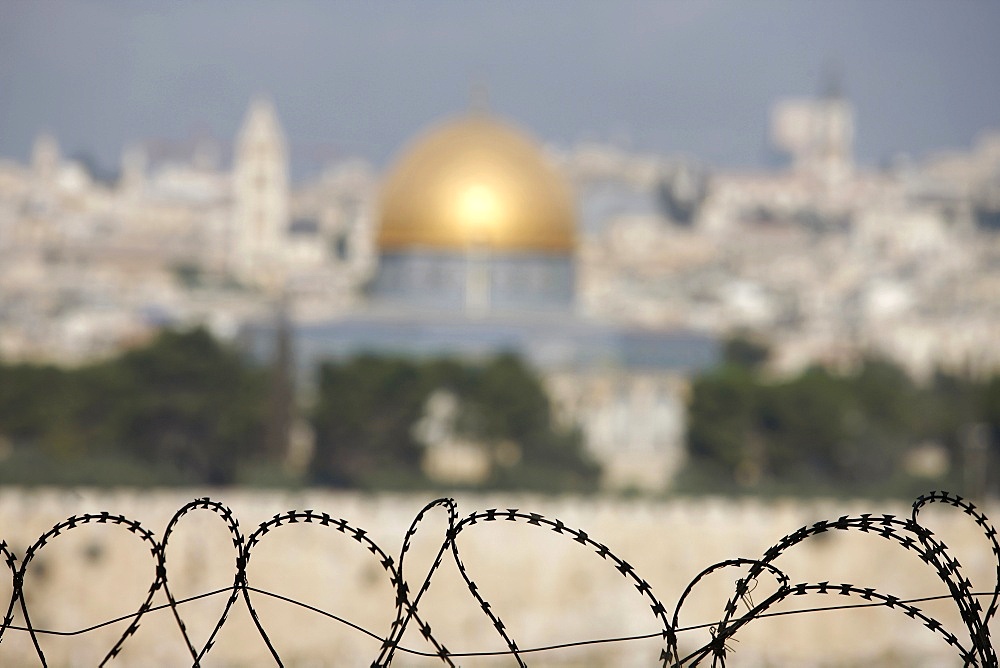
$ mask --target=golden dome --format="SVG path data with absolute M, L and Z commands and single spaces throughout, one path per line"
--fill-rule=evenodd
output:
M 531 251 L 563 254 L 571 252 L 575 245 L 574 207 L 568 183 L 551 167 L 534 143 L 518 131 L 482 115 L 473 115 L 445 123 L 423 134 L 405 150 L 387 177 L 381 197 L 381 223 L 378 235 L 379 248 L 383 250 L 414 248 L 465 250 L 476 246 L 497 250 Z

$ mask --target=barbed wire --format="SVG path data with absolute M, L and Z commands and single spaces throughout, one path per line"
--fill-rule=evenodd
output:
M 756 559 L 735 558 L 707 566 L 688 585 L 670 613 L 633 566 L 581 529 L 572 528 L 560 520 L 516 508 L 480 510 L 460 518 L 455 500 L 447 498 L 432 501 L 422 508 L 407 529 L 398 555 L 394 558 L 370 538 L 366 530 L 326 513 L 308 509 L 278 513 L 244 536 L 231 509 L 205 496 L 185 504 L 171 517 L 160 539 L 136 521 L 107 512 L 71 516 L 42 534 L 19 558 L 4 541 L 0 541 L 0 553 L 12 576 L 12 594 L 0 628 L 0 642 L 8 632 L 28 633 L 41 666 L 49 665 L 38 636 L 77 636 L 124 622 L 128 625 L 98 665 L 113 663 L 147 614 L 169 610 L 195 668 L 201 665 L 240 597 L 277 667 L 284 664 L 256 610 L 251 594 L 284 602 L 334 620 L 381 643 L 371 668 L 388 668 L 397 654 L 437 658 L 447 666 L 455 666 L 453 659 L 507 655 L 526 667 L 525 656 L 576 647 L 661 639 L 658 663 L 665 667 L 697 666 L 710 661 L 712 666 L 724 666 L 737 632 L 756 619 L 875 607 L 897 610 L 940 637 L 965 666 L 999 667 L 988 628 L 1000 601 L 1000 545 L 995 528 L 974 504 L 954 494 L 934 491 L 916 498 L 909 518 L 868 513 L 815 522 L 785 536 Z M 502 619 L 486 599 L 461 558 L 457 537 L 471 527 L 498 521 L 519 523 L 555 533 L 589 550 L 624 577 L 648 605 L 657 630 L 638 635 L 590 639 L 533 647 L 519 647 Z M 137 537 L 150 550 L 154 574 L 147 593 L 135 612 L 71 632 L 39 628 L 32 623 L 23 581 L 38 553 L 56 538 L 81 527 L 94 524 L 113 525 Z M 247 570 L 254 547 L 280 528 L 299 524 L 319 526 L 337 531 L 362 546 L 380 566 L 395 593 L 394 618 L 383 635 L 320 608 L 249 584 Z M 915 553 L 947 587 L 947 595 L 905 599 L 851 583 L 809 582 L 794 584 L 773 562 L 793 547 L 830 531 L 853 531 L 877 535 Z M 169 541 L 182 518 L 194 510 L 206 510 L 221 518 L 230 535 L 234 551 L 233 585 L 177 599 L 169 583 L 166 554 Z M 452 652 L 441 642 L 417 609 L 441 564 L 450 555 L 468 591 L 505 645 L 505 650 Z M 935 503 L 961 510 L 979 527 L 992 548 L 996 578 L 992 591 L 976 591 L 943 542 L 919 522 L 920 511 Z M 682 626 L 679 619 L 687 599 L 708 576 L 736 567 L 742 572 L 718 622 Z M 430 567 L 411 581 L 403 567 L 424 521 L 433 513 L 444 513 L 447 526 Z M 195 645 L 179 610 L 187 603 L 224 595 L 227 600 L 205 643 Z M 915 604 L 950 599 L 956 606 L 966 631 L 961 638 Z M 773 609 L 789 597 L 830 595 L 857 598 L 857 602 L 789 610 Z M 708 628 L 712 639 L 682 657 L 678 649 L 678 634 Z M 401 643 L 412 624 L 429 647 L 422 651 Z M 24 624 L 14 625 L 14 608 L 19 608 Z M 161 589 L 167 603 L 153 605 Z M 980 599 L 990 600 L 984 609 Z

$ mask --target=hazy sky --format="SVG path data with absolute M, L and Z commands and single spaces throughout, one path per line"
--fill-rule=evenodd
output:
M 581 139 L 613 140 L 641 150 L 688 154 L 714 165 L 756 165 L 765 161 L 767 113 L 776 98 L 817 94 L 827 70 L 837 69 L 857 112 L 857 155 L 869 165 L 901 152 L 919 156 L 938 149 L 968 147 L 981 130 L 1000 127 L 1000 3 L 974 0 L 751 1 L 713 2 L 560 1 L 446 2 L 180 2 L 0 0 L 0 155 L 24 160 L 39 130 L 54 132 L 67 155 L 86 150 L 113 168 L 125 143 L 154 138 L 179 141 L 204 134 L 230 141 L 254 93 L 269 93 L 277 107 L 300 172 L 320 158 L 360 155 L 382 163 L 422 126 L 467 109 L 471 83 L 485 82 L 492 110 L 546 141 L 564 146 Z

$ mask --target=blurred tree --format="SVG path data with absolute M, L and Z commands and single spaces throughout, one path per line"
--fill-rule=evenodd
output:
M 600 469 L 584 456 L 580 434 L 554 425 L 547 396 L 539 378 L 514 355 L 501 355 L 480 365 L 440 359 L 427 361 L 369 356 L 324 365 L 320 370 L 319 397 L 313 417 L 317 445 L 312 470 L 317 481 L 340 486 L 428 486 L 421 469 L 423 446 L 415 436 L 415 425 L 423 417 L 428 398 L 436 390 L 448 390 L 460 400 L 455 429 L 459 436 L 482 444 L 493 465 L 486 486 L 546 490 L 595 488 Z
M 467 409 L 483 417 L 479 430 L 470 430 L 470 436 L 486 442 L 491 448 L 495 465 L 488 483 L 492 487 L 511 488 L 528 488 L 543 491 L 569 490 L 590 491 L 596 489 L 601 470 L 584 450 L 582 436 L 577 429 L 555 425 L 548 396 L 539 378 L 516 355 L 502 354 L 489 361 L 484 367 L 471 371 L 480 377 L 467 395 Z
M 148 345 L 99 363 L 68 369 L 45 365 L 0 363 L 0 446 L 9 458 L 0 465 L 0 481 L 120 483 L 187 482 L 227 483 L 236 480 L 238 467 L 249 460 L 273 461 L 282 454 L 265 449 L 266 424 L 288 424 L 287 377 L 269 373 L 252 365 L 201 328 L 184 332 L 164 332 Z M 916 385 L 899 367 L 878 358 L 865 360 L 851 373 L 835 373 L 816 366 L 791 379 L 765 379 L 760 372 L 766 353 L 735 342 L 727 355 L 728 363 L 692 380 L 688 423 L 689 467 L 682 476 L 704 481 L 708 489 L 748 489 L 780 484 L 790 491 L 837 490 L 860 492 L 885 489 L 887 480 L 900 478 L 909 448 L 926 442 L 947 447 L 953 470 L 967 470 L 968 434 L 986 435 L 988 480 L 995 488 L 1000 478 L 1000 374 L 981 380 L 939 371 L 924 385 Z M 596 488 L 599 469 L 585 454 L 579 432 L 555 424 L 547 395 L 538 376 L 513 355 L 502 355 L 478 364 L 449 360 L 407 360 L 367 356 L 324 366 L 319 375 L 319 395 L 312 416 L 317 442 L 310 475 L 318 483 L 369 488 L 428 486 L 421 470 L 423 451 L 413 432 L 432 392 L 443 388 L 458 398 L 455 434 L 483 445 L 492 464 L 486 486 L 509 489 L 587 490 Z
M 986 462 L 988 469 L 985 477 L 990 492 L 995 496 L 1000 496 L 1000 375 L 995 375 L 980 384 L 976 389 L 977 419 L 987 446 Z
M 72 414 L 78 395 L 73 372 L 49 365 L 17 364 L 13 365 L 0 365 L 0 434 L 15 446 L 41 447 L 55 454 L 66 454 L 75 447 L 66 437 L 71 431 Z
M 129 460 L 181 472 L 187 481 L 220 484 L 233 483 L 238 463 L 261 454 L 266 398 L 266 373 L 250 366 L 238 353 L 221 345 L 203 328 L 182 332 L 163 331 L 151 344 L 106 361 L 74 369 L 27 365 L 0 365 L 0 433 L 20 449 L 30 449 L 51 460 L 57 478 L 59 466 L 77 466 L 81 457 L 110 457 L 123 455 Z
M 420 417 L 429 392 L 428 379 L 416 362 L 402 359 L 365 355 L 345 362 L 324 364 L 319 370 L 319 396 L 312 416 L 317 443 L 311 471 L 318 482 L 340 486 L 372 486 L 380 478 L 397 478 L 409 484 L 420 477 L 419 468 L 421 449 L 412 432 L 412 427 Z
M 758 385 L 754 376 L 745 369 L 730 365 L 693 379 L 688 419 L 688 448 L 694 462 L 706 465 L 729 479 L 733 479 L 738 469 L 748 467 L 753 468 L 759 465 L 759 453 L 755 451 L 752 436 L 758 411 Z M 751 477 L 756 473 L 750 470 Z
M 853 406 L 850 384 L 820 367 L 811 367 L 799 376 L 788 381 L 771 385 L 757 385 L 762 399 L 758 405 L 757 423 L 767 446 L 768 472 L 779 477 L 804 476 L 808 478 L 842 477 L 853 463 L 848 453 L 848 422 Z
M 992 432 L 993 443 L 1000 449 L 1000 375 L 994 375 L 990 379 L 983 383 L 980 395 L 980 409 L 983 421 L 989 426 Z
M 796 377 L 770 381 L 759 375 L 757 365 L 739 362 L 748 358 L 742 352 L 728 356 L 729 363 L 693 380 L 689 411 L 688 442 L 692 461 L 684 475 L 725 487 L 751 487 L 761 483 L 796 486 L 801 492 L 816 484 L 823 488 L 861 491 L 881 489 L 890 480 L 905 478 L 904 462 L 909 449 L 927 443 L 942 443 L 951 449 L 953 463 L 960 460 L 959 443 L 966 426 L 988 415 L 986 395 L 970 380 L 939 373 L 928 386 L 917 386 L 901 368 L 883 359 L 866 359 L 851 373 L 835 374 L 822 367 L 809 368 Z M 744 351 L 743 343 L 732 347 L 733 351 Z
M 269 397 L 264 446 L 268 459 L 277 462 L 284 462 L 288 454 L 292 429 L 295 418 L 295 400 L 294 365 L 292 341 L 292 327 L 288 314 L 288 304 L 284 296 L 278 305 L 276 316 L 275 348 L 270 366 L 269 383 Z
M 238 462 L 262 454 L 267 392 L 266 373 L 247 364 L 236 351 L 224 348 L 202 327 L 185 332 L 163 332 L 147 347 L 128 352 L 98 371 L 105 377 L 105 401 L 111 401 L 107 416 L 110 436 L 124 451 L 155 463 L 167 463 L 192 474 L 196 479 L 212 484 L 233 483 Z

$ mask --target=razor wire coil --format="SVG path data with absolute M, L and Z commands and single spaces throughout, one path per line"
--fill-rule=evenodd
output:
M 530 655 L 575 647 L 661 638 L 658 663 L 665 667 L 724 666 L 738 631 L 757 619 L 823 611 L 880 607 L 899 611 L 941 638 L 965 666 L 997 668 L 998 663 L 988 627 L 1000 606 L 1000 549 L 996 529 L 976 506 L 959 495 L 935 491 L 916 498 L 909 517 L 868 513 L 815 522 L 784 536 L 757 558 L 737 558 L 711 564 L 692 579 L 670 611 L 633 566 L 585 531 L 540 514 L 515 508 L 478 510 L 460 518 L 456 501 L 445 497 L 426 504 L 410 523 L 397 556 L 393 557 L 362 529 L 341 518 L 311 509 L 278 513 L 245 536 L 231 508 L 207 497 L 195 499 L 174 512 L 160 538 L 135 520 L 108 512 L 73 515 L 42 534 L 19 558 L 5 541 L 0 541 L 0 555 L 11 574 L 12 594 L 0 627 L 0 642 L 9 632 L 28 633 L 40 665 L 49 665 L 39 639 L 44 635 L 75 636 L 124 622 L 127 626 L 98 665 L 111 665 L 147 614 L 168 610 L 183 639 L 193 667 L 201 666 L 240 597 L 276 666 L 285 665 L 253 603 L 254 596 L 280 600 L 334 620 L 376 640 L 380 644 L 371 668 L 388 668 L 398 654 L 437 658 L 446 666 L 456 666 L 455 658 L 507 655 L 524 668 Z M 645 634 L 607 638 L 594 638 L 536 647 L 519 647 L 504 621 L 481 591 L 462 559 L 457 538 L 471 527 L 500 521 L 517 523 L 554 533 L 591 551 L 628 581 L 648 606 L 657 630 Z M 149 550 L 154 565 L 152 581 L 136 612 L 73 631 L 55 631 L 33 625 L 23 583 L 34 559 L 54 539 L 81 527 L 96 524 L 115 526 L 137 537 Z M 247 571 L 254 550 L 270 533 L 294 524 L 308 524 L 336 531 L 363 547 L 377 563 L 395 593 L 394 617 L 383 635 L 315 606 L 251 585 Z M 778 557 L 806 541 L 832 531 L 871 533 L 917 555 L 949 590 L 947 595 L 905 599 L 868 587 L 826 581 L 794 583 L 774 563 Z M 182 517 L 197 509 L 217 515 L 229 531 L 235 556 L 232 585 L 184 598 L 176 598 L 168 578 L 167 546 Z M 446 558 L 452 559 L 469 593 L 507 649 L 495 651 L 450 651 L 436 635 L 418 607 Z M 950 554 L 946 545 L 919 521 L 922 509 L 938 503 L 961 511 L 980 528 L 992 550 L 996 579 L 992 591 L 974 591 L 959 561 Z M 730 568 L 744 569 L 717 622 L 682 626 L 680 616 L 688 598 L 708 576 Z M 413 578 L 408 577 L 406 558 L 425 519 L 432 513 L 444 513 L 448 524 L 429 569 Z M 180 612 L 183 605 L 213 596 L 226 596 L 224 607 L 205 642 L 196 646 Z M 916 604 L 949 598 L 958 609 L 964 629 L 961 637 Z M 789 599 L 821 595 L 846 597 L 854 602 L 778 611 L 774 606 Z M 678 645 L 678 634 L 708 628 L 712 639 L 682 657 Z M 411 648 L 401 642 L 408 628 L 416 628 L 428 648 Z M 24 624 L 14 624 L 15 608 L 19 610 Z M 161 590 L 167 603 L 153 604 Z

